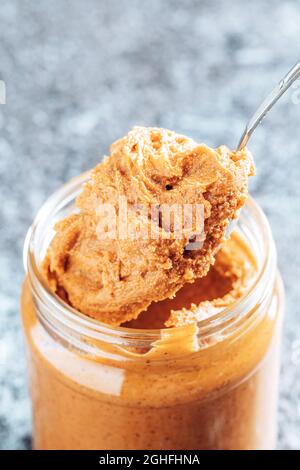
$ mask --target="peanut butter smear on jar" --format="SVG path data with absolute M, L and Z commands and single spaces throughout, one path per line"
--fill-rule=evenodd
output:
M 49 247 L 42 266 L 43 272 L 52 291 L 82 313 L 113 326 L 133 323 L 151 305 L 150 309 L 155 309 L 155 303 L 174 298 L 176 293 L 189 283 L 204 282 L 217 256 L 218 260 L 212 272 L 220 275 L 231 286 L 225 294 L 178 309 L 171 307 L 169 317 L 164 319 L 164 326 L 171 327 L 191 323 L 217 312 L 236 298 L 246 285 L 246 270 L 238 263 L 228 261 L 233 258 L 229 243 L 220 251 L 230 221 L 237 217 L 237 212 L 246 203 L 248 190 L 248 178 L 255 173 L 252 155 L 245 149 L 234 153 L 224 146 L 214 150 L 191 139 L 166 129 L 137 127 L 112 145 L 108 156 L 91 171 L 91 179 L 83 188 L 76 202 L 78 211 L 57 223 L 55 227 L 55 235 Z

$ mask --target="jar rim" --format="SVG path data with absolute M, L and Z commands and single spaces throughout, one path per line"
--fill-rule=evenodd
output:
M 157 329 L 138 329 L 119 326 L 112 326 L 85 315 L 66 303 L 51 291 L 41 273 L 34 249 L 37 233 L 43 224 L 77 196 L 83 184 L 90 180 L 90 170 L 71 180 L 52 194 L 42 206 L 27 233 L 24 246 L 23 257 L 24 267 L 29 279 L 31 290 L 35 299 L 37 299 L 47 307 L 48 314 L 53 317 L 60 326 L 92 338 L 116 343 L 125 346 L 133 346 L 138 343 L 142 347 L 160 339 L 163 332 L 185 330 L 187 326 Z M 275 278 L 276 264 L 276 251 L 270 227 L 266 217 L 259 205 L 249 196 L 248 200 L 240 215 L 238 225 L 246 216 L 246 211 L 259 228 L 259 234 L 264 245 L 262 262 L 258 272 L 250 286 L 241 297 L 217 313 L 196 323 L 198 331 L 201 331 L 201 339 L 208 337 L 213 334 L 223 332 L 228 328 L 239 324 L 254 303 L 262 302 L 262 297 L 266 296 L 270 278 L 273 272 Z

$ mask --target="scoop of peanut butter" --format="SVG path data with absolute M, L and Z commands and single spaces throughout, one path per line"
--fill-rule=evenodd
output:
M 92 170 L 90 180 L 83 188 L 77 200 L 78 213 L 65 218 L 55 226 L 56 232 L 43 263 L 43 271 L 52 290 L 75 308 L 87 315 L 112 325 L 119 325 L 134 319 L 152 303 L 173 297 L 182 286 L 206 275 L 224 238 L 229 223 L 236 215 L 247 199 L 248 178 L 255 172 L 251 154 L 246 150 L 232 152 L 224 146 L 213 150 L 186 137 L 165 129 L 136 127 L 124 137 L 113 144 L 109 156 Z M 170 326 L 174 323 L 171 317 Z

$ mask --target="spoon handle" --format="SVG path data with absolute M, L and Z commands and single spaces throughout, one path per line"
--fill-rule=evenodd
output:
M 279 99 L 289 88 L 300 75 L 300 62 L 299 62 L 293 66 L 293 67 L 278 84 L 262 103 L 249 121 L 239 142 L 238 149 L 239 150 L 243 149 L 247 144 L 252 134 L 256 128 L 262 121 L 269 111 L 273 106 Z

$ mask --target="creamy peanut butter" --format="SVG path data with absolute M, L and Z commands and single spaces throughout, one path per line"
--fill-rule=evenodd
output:
M 38 320 L 27 282 L 23 290 L 22 308 L 29 355 L 31 394 L 33 403 L 34 443 L 35 449 L 178 449 L 274 449 L 276 437 L 276 410 L 281 314 L 279 287 L 275 288 L 272 304 L 265 306 L 255 306 L 243 331 L 229 336 L 217 334 L 208 343 L 196 340 L 198 332 L 196 324 L 164 330 L 160 340 L 145 349 L 138 346 L 131 348 L 99 342 L 101 357 L 84 354 L 72 346 L 67 346 L 49 333 Z M 204 278 L 188 284 L 178 291 L 174 299 L 156 303 L 125 326 L 139 328 L 160 328 L 170 316 L 171 309 L 181 312 L 195 302 L 199 306 L 221 302 L 228 307 L 234 306 L 235 298 L 256 275 L 256 263 L 246 244 L 234 234 L 218 254 L 215 264 Z M 245 282 L 237 279 L 236 274 L 241 268 Z
M 42 265 L 43 275 L 50 289 L 68 304 L 56 303 L 32 268 L 24 285 L 22 300 L 22 315 L 28 352 L 31 394 L 33 405 L 34 449 L 176 449 L 270 449 L 275 447 L 277 385 L 282 306 L 281 283 L 275 276 L 275 266 L 262 262 L 257 253 L 268 261 L 269 251 L 263 237 L 271 238 L 263 220 L 246 226 L 245 234 L 261 248 L 254 253 L 242 232 L 235 231 L 227 241 L 225 236 L 228 225 L 247 200 L 248 177 L 255 173 L 252 158 L 247 150 L 232 152 L 224 146 L 214 150 L 185 137 L 163 129 L 137 127 L 111 146 L 110 155 L 91 172 L 91 178 L 77 198 L 77 211 L 56 224 L 54 236 Z M 202 225 L 194 220 L 187 228 L 177 212 L 166 224 L 162 208 L 175 204 L 201 205 L 203 211 L 203 233 L 198 237 Z M 119 198 L 126 198 L 129 232 L 115 233 L 124 214 Z M 141 206 L 154 207 L 157 219 L 142 210 Z M 128 237 L 130 230 L 147 236 Z M 261 225 L 265 235 L 259 238 Z M 196 238 L 196 248 L 190 249 Z M 274 261 L 273 250 L 269 258 Z M 182 236 L 178 237 L 178 226 Z
M 111 154 L 91 172 L 91 179 L 77 199 L 78 213 L 69 216 L 56 225 L 56 234 L 49 248 L 43 267 L 47 280 L 53 291 L 60 295 L 74 307 L 84 313 L 112 325 L 119 325 L 135 318 L 152 303 L 173 297 L 182 286 L 206 275 L 222 242 L 229 223 L 246 201 L 248 177 L 254 173 L 252 157 L 246 149 L 235 153 L 224 147 L 213 150 L 186 137 L 164 129 L 137 127 L 111 146 Z M 164 218 L 160 219 L 162 208 L 173 207 L 174 203 L 180 207 L 201 207 L 203 211 L 203 243 L 196 250 L 189 250 L 189 245 L 196 238 L 199 227 L 194 219 L 188 228 L 185 227 L 182 212 L 174 214 L 171 224 L 166 226 Z M 131 239 L 128 232 L 112 237 L 116 227 L 111 226 L 112 219 L 121 220 L 120 198 L 125 197 L 128 210 L 126 216 L 130 226 L 143 231 L 143 236 Z M 158 209 L 158 225 L 142 211 L 136 210 L 136 205 Z M 108 215 L 108 226 L 104 224 L 105 215 L 101 208 L 107 210 L 109 205 L 117 209 L 115 215 Z M 174 313 L 165 325 L 172 326 L 183 322 L 183 314 L 175 321 Z M 188 317 L 195 320 L 197 315 L 192 307 Z M 177 232 L 178 227 L 182 229 L 178 239 Z
M 191 284 L 187 284 L 179 290 L 173 298 L 151 304 L 148 309 L 140 314 L 137 319 L 127 322 L 125 326 L 135 328 L 160 328 L 186 325 L 196 323 L 218 313 L 223 309 L 229 307 L 244 294 L 253 281 L 257 272 L 255 259 L 241 238 L 235 232 L 230 239 L 226 241 L 217 254 L 215 263 L 210 269 L 206 276 L 197 280 Z

